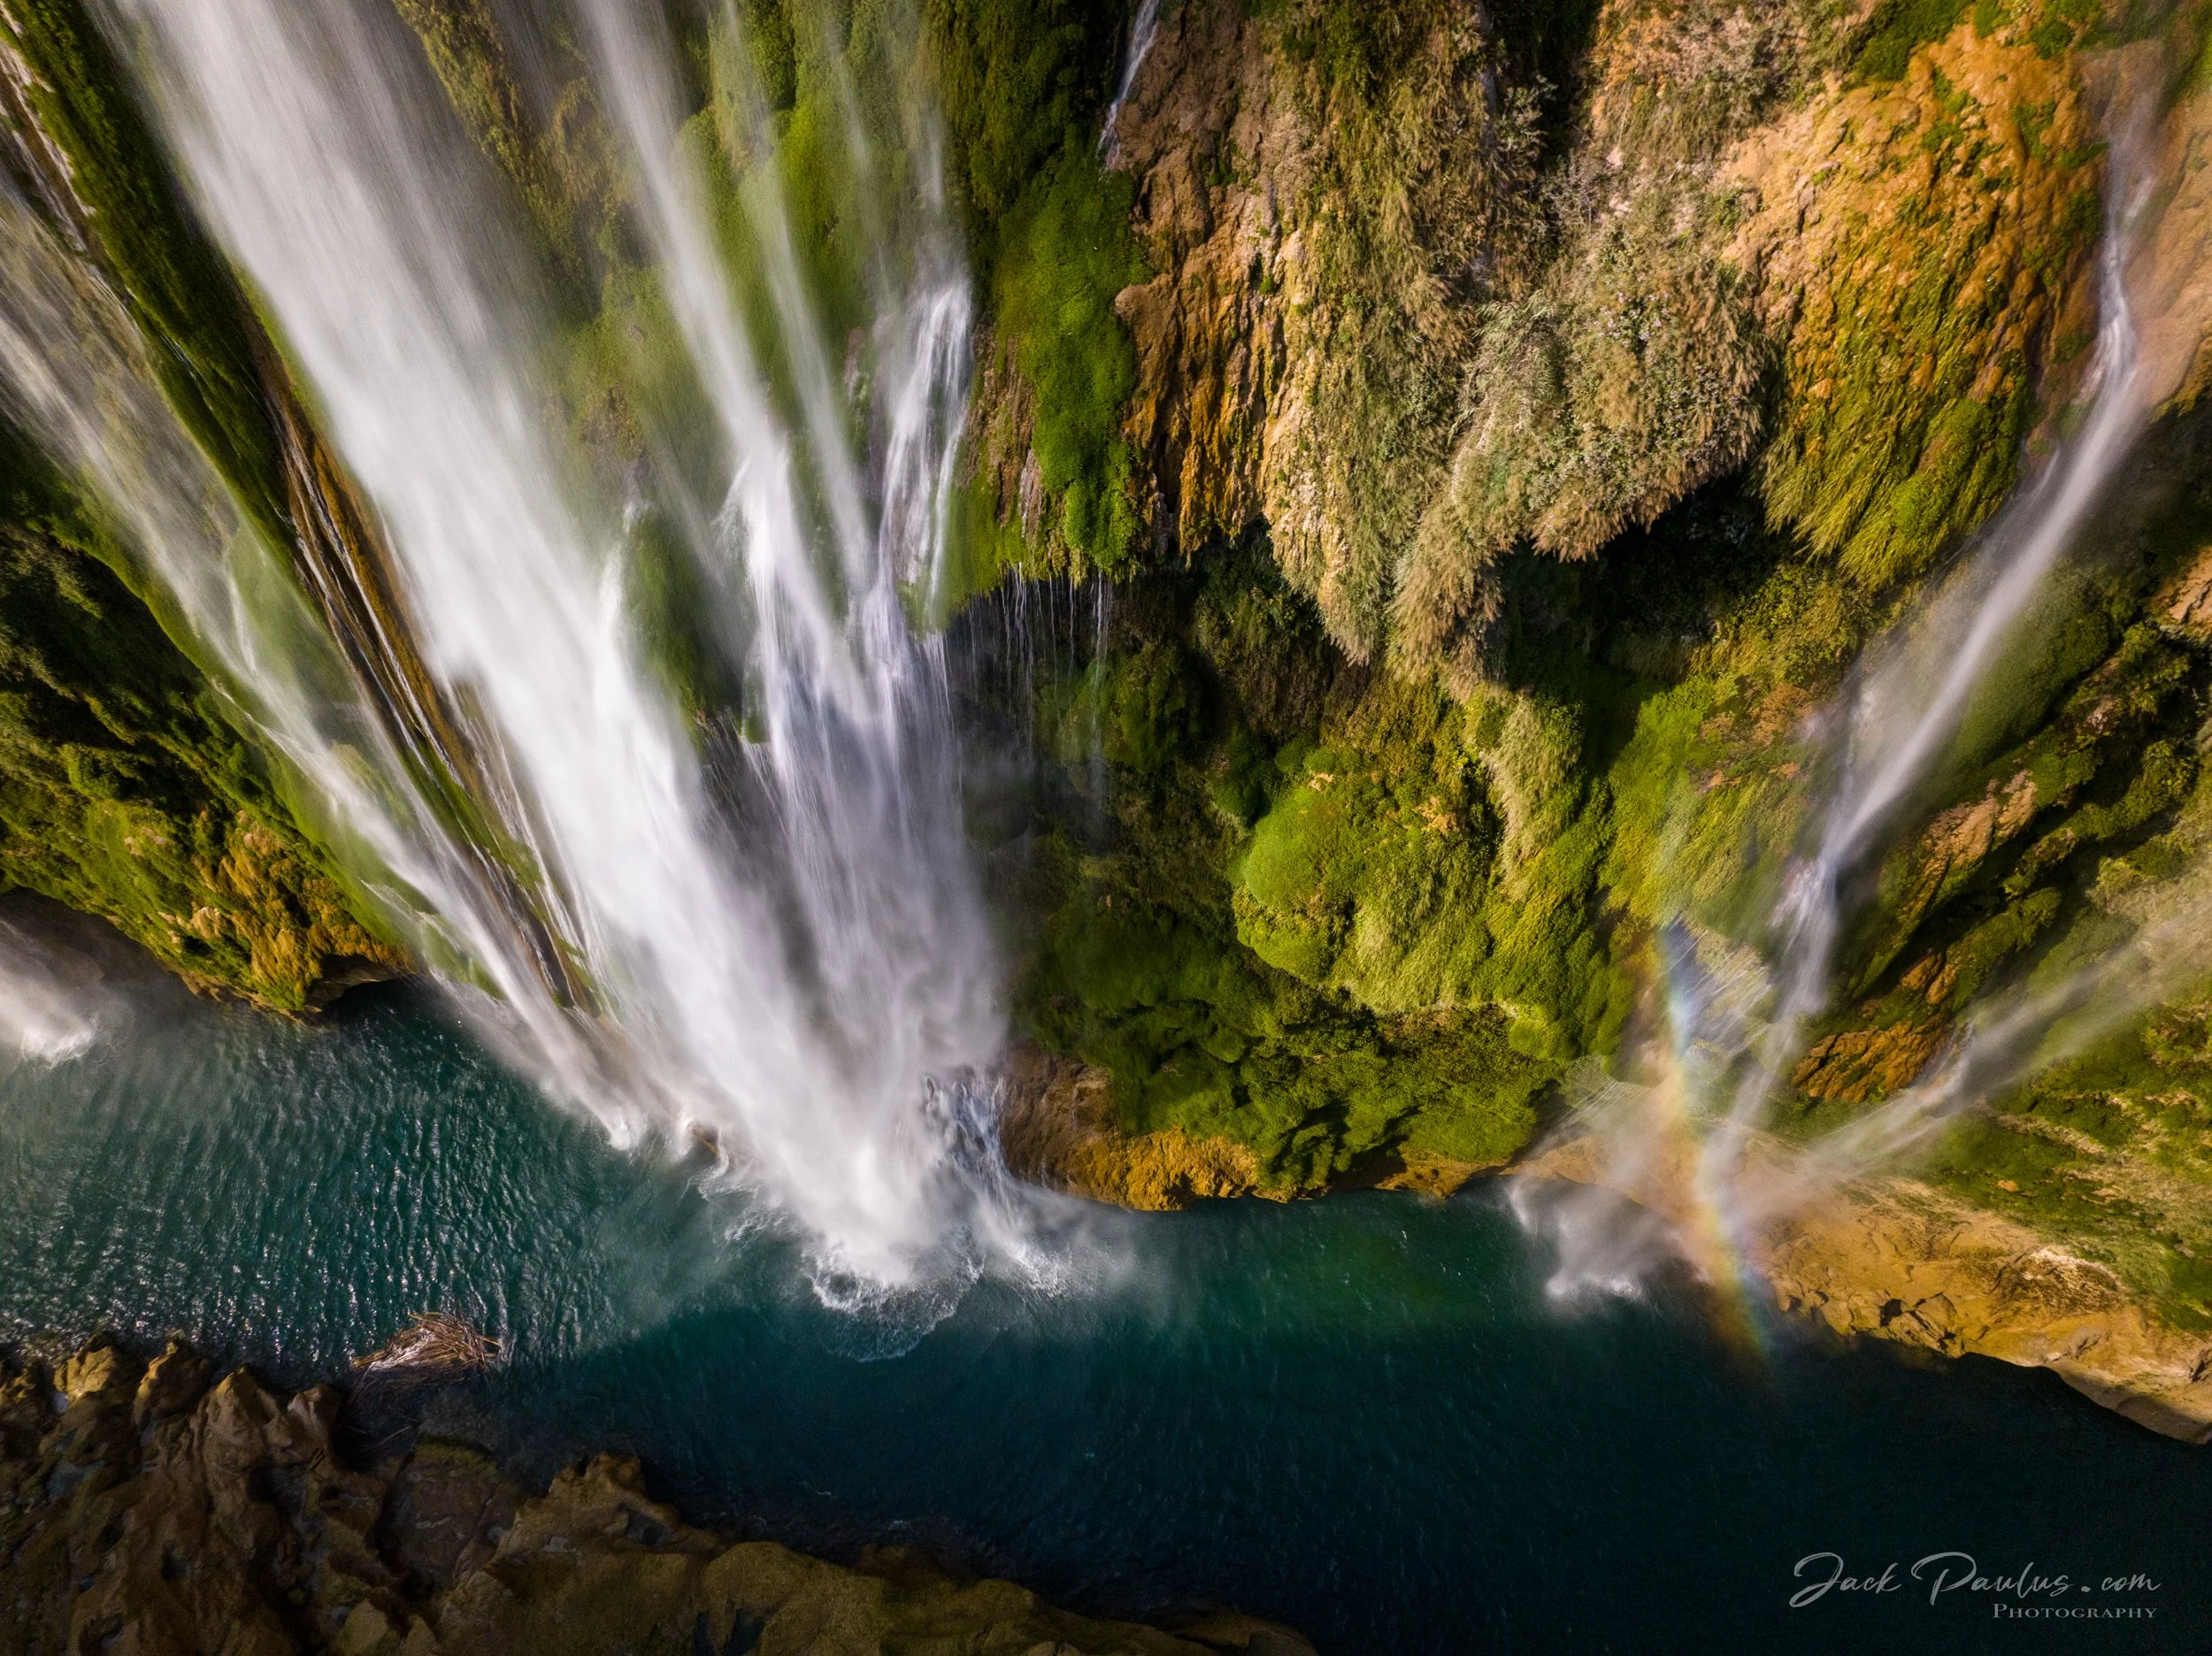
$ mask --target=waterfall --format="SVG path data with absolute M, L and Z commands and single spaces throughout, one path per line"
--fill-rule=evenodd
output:
M 2114 985 L 2078 976 L 2008 1010 L 1956 1046 L 1928 1077 L 1866 1118 L 1812 1146 L 1792 1173 L 1762 1169 L 1770 1188 L 1751 1189 L 1744 1161 L 1780 1082 L 1802 1053 L 1806 1027 L 1827 1008 L 1834 956 L 1845 929 L 1847 883 L 1862 870 L 1951 748 L 1971 698 L 2090 515 L 2152 414 L 2127 276 L 2149 195 L 2147 138 L 2132 107 L 2121 114 L 2108 161 L 2105 225 L 2097 263 L 2100 330 L 2086 383 L 2087 410 L 2046 469 L 2002 510 L 1926 605 L 1867 653 L 1827 724 L 1841 754 L 1838 777 L 1816 809 L 1812 852 L 1791 869 L 1775 924 L 1780 943 L 1768 960 L 1678 918 L 1661 929 L 1666 1047 L 1655 1084 L 1591 1083 L 1578 1115 L 1590 1125 L 1608 1183 L 1668 1212 L 1669 1226 L 1621 1213 L 1610 1192 L 1591 1190 L 1516 1200 L 1522 1223 L 1555 1244 L 1555 1294 L 1636 1284 L 1662 1259 L 1686 1259 L 1709 1279 L 1740 1273 L 1747 1232 L 1815 1187 L 1863 1173 L 1928 1140 L 1955 1106 L 2061 1054 L 2042 1039 L 2054 1020 L 2101 996 L 2105 1003 L 2071 1039 L 2142 1008 L 2179 961 L 2199 957 L 2197 922 L 2163 926 L 2131 946 Z
M 1700 1177 L 1717 1195 L 1784 1070 L 1798 1057 L 1803 1028 L 1828 1002 L 1832 957 L 1843 926 L 1841 883 L 1858 870 L 1955 736 L 1970 696 L 2022 620 L 2150 418 L 2127 273 L 2148 190 L 2147 142 L 2133 110 L 2121 114 L 2108 161 L 2104 231 L 2098 255 L 2099 332 L 2087 385 L 2086 418 L 2043 473 L 2001 512 L 1962 568 L 1944 583 L 1924 613 L 1871 650 L 1856 678 L 1842 728 L 1842 775 L 1821 809 L 1816 848 L 1791 875 L 1781 913 L 1783 942 L 1775 967 L 1779 1007 L 1719 1129 L 1707 1140 Z
M 665 433 L 648 432 L 647 489 L 611 502 L 549 413 L 561 341 L 550 303 L 486 163 L 461 138 L 414 41 L 388 6 L 365 0 L 114 0 L 122 45 L 203 218 L 249 280 L 374 522 L 434 694 L 458 710 L 480 762 L 467 771 L 580 993 L 565 1001 L 449 872 L 466 853 L 427 829 L 388 753 L 354 782 L 374 732 L 334 732 L 300 711 L 326 705 L 278 655 L 227 550 L 241 538 L 219 488 L 100 471 L 104 435 L 66 447 L 139 524 L 160 578 L 342 820 L 445 925 L 465 963 L 453 987 L 553 1087 L 594 1112 L 620 1141 L 713 1145 L 728 1180 L 803 1238 L 825 1298 L 864 1306 L 1005 1260 L 1033 1261 L 1024 1202 L 972 1154 L 983 1078 L 1002 1043 L 995 952 L 963 839 L 957 761 L 941 648 L 910 631 L 905 598 L 941 582 L 947 493 L 964 414 L 970 300 L 927 108 L 907 108 L 907 172 L 879 178 L 848 87 L 849 144 L 864 194 L 901 191 L 899 212 L 859 211 L 872 326 L 833 350 L 772 174 L 746 179 L 741 200 L 769 301 L 766 318 L 742 313 L 708 180 L 680 130 L 675 48 L 637 7 L 584 4 L 580 37 L 635 189 L 632 208 L 711 423 L 719 479 L 694 499 Z M 703 730 L 683 717 L 649 660 L 625 594 L 655 489 L 722 607 L 713 621 L 742 651 L 744 708 Z M 62 416 L 111 402 L 96 388 L 50 399 Z M 205 524 L 155 520 L 188 498 Z
M 115 519 L 127 549 L 192 633 L 204 667 L 251 726 L 310 782 L 329 817 L 325 826 L 426 957 L 450 963 L 504 959 L 510 937 L 481 889 L 476 861 L 442 832 L 410 781 L 406 762 L 380 723 L 345 692 L 347 670 L 313 609 L 288 578 L 282 555 L 259 540 L 167 402 L 122 303 L 88 259 L 0 178 L 0 395 L 12 417 L 93 490 Z
M 1118 119 L 1138 73 L 1155 41 L 1158 25 L 1159 0 L 1142 0 L 1133 23 L 1123 70 L 1102 126 L 1101 148 L 1110 166 L 1118 158 Z

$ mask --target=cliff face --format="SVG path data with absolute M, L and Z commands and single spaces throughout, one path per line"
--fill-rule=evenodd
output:
M 113 548 L 53 474 L 0 433 L 9 521 L 0 527 L 0 884 L 26 887 L 108 919 L 196 988 L 240 994 L 287 1012 L 319 1005 L 353 982 L 392 975 L 406 967 L 403 954 L 368 926 L 322 856 L 300 832 L 263 758 L 231 722 L 229 711 L 101 552 Z
M 1890 1176 L 1806 1188 L 1777 1140 L 1755 1140 L 1744 1184 L 1743 1256 L 1781 1309 L 1815 1316 L 1839 1334 L 1887 1339 L 1951 1357 L 1971 1354 L 2052 1370 L 2085 1395 L 2153 1430 L 2195 1443 L 2212 1441 L 2212 1337 L 2199 1321 L 2154 1302 L 2108 1265 L 2028 1225 L 1919 1179 Z M 1515 1177 L 1611 1185 L 1671 1221 L 1694 1269 L 1714 1264 L 1692 1256 L 1702 1234 L 1694 1152 L 1671 1146 L 1645 1157 L 1627 1177 L 1596 1138 L 1571 1137 L 1523 1162 Z M 1724 1284 L 1733 1271 L 1724 1264 L 1709 1273 Z
M 1678 913 L 1736 931 L 1770 897 L 1822 755 L 1808 724 L 1860 650 L 2045 456 L 2090 359 L 2108 109 L 2147 206 L 2133 223 L 2154 395 L 2174 410 L 2120 491 L 2140 501 L 2108 557 L 2051 598 L 2002 692 L 2015 702 L 1939 785 L 1955 800 L 2032 771 L 2003 834 L 1924 879 L 1886 868 L 1880 916 L 1850 966 L 1869 1000 L 1803 1078 L 1814 1097 L 1872 1096 L 1842 1070 L 1849 1053 L 1909 1077 L 1992 972 L 2047 945 L 2092 852 L 2172 825 L 2196 772 L 2176 742 L 2202 674 L 2150 600 L 2202 527 L 2190 386 L 2205 328 L 2181 277 L 2196 222 L 2202 99 L 2171 79 L 2197 39 L 2187 19 L 2124 44 L 2025 8 L 1854 8 L 1612 4 L 1540 32 L 1513 13 L 1189 4 L 1170 12 L 1109 137 L 1146 274 L 1114 298 L 1133 355 L 1121 424 L 1150 556 L 1120 571 L 1112 643 L 1041 703 L 1040 738 L 1074 768 L 1102 760 L 1114 830 L 1102 842 L 1065 813 L 1041 821 L 1053 910 L 1024 998 L 1036 1034 L 1111 1071 L 1125 1126 L 1242 1141 L 1260 1155 L 1263 1186 L 1308 1188 L 1393 1150 L 1493 1161 L 1526 1138 L 1529 1100 L 1569 1059 L 1613 1048 L 1649 970 L 1648 927 Z M 1064 567 L 1048 473 L 1017 441 L 1037 401 L 1000 320 L 998 368 L 979 385 L 979 478 L 1033 567 Z M 1391 1093 L 1346 1058 L 1387 1054 Z M 1934 985 L 1903 1034 L 1898 1001 Z
M 1150 472 L 1155 532 L 1189 550 L 1264 522 L 1276 558 L 1346 652 L 1478 677 L 1504 598 L 1497 566 L 1518 548 L 1577 562 L 1757 456 L 1767 510 L 1876 590 L 1918 570 L 2005 494 L 2038 396 L 2050 400 L 2086 339 L 2101 139 L 2085 104 L 2081 59 L 2005 12 L 1911 39 L 1901 14 L 1773 0 L 1753 5 L 1610 4 L 1550 42 L 1476 11 L 1399 5 L 1356 26 L 1325 6 L 1179 8 L 1164 21 L 1112 134 L 1116 164 L 1137 180 L 1136 234 L 1153 276 L 1118 297 L 1139 365 L 1125 428 Z
M 542 1494 L 527 1494 L 467 1445 L 427 1439 L 366 1468 L 352 1466 L 334 1445 L 343 1396 L 326 1385 L 286 1398 L 238 1370 L 213 1384 L 204 1361 L 176 1344 L 147 1365 L 108 1346 L 83 1350 L 52 1373 L 0 1371 L 0 1652 L 27 1656 L 109 1648 L 162 1656 L 426 1655 L 440 1652 L 543 1653 L 838 1652 L 997 1652 L 1094 1656 L 1298 1656 L 1312 1647 L 1287 1629 L 1224 1612 L 1194 1623 L 1187 1636 L 1065 1614 L 1010 1583 L 956 1579 L 917 1556 L 889 1549 L 843 1568 L 763 1541 L 738 1542 L 694 1527 L 647 1494 L 637 1461 L 603 1455 L 563 1472 Z
M 2152 428 L 2110 486 L 2093 546 L 2052 580 L 1855 898 L 1836 996 L 1775 1112 L 1786 1141 L 1849 1123 L 1921 1077 L 1965 1025 L 2193 910 L 2203 840 L 2205 420 L 2203 19 L 2186 7 L 2121 24 L 2057 7 L 1612 3 L 1530 25 L 1516 9 L 1171 8 L 1110 135 L 1145 272 L 1115 297 L 1133 363 L 1122 418 L 1148 557 L 1118 571 L 1111 640 L 1040 700 L 1040 746 L 1066 767 L 1025 852 L 1046 924 L 1025 932 L 1025 1026 L 1074 1066 L 1018 1065 L 1007 1139 L 1015 1159 L 1071 1188 L 1139 1206 L 1409 1179 L 1439 1187 L 1525 1153 L 1570 1062 L 1646 1040 L 1663 1021 L 1657 928 L 1760 943 L 1832 758 L 1820 721 L 1865 645 L 1905 615 L 2077 424 L 2099 323 L 2098 249 L 2124 235 Z M 1921 1161 L 1922 1190 L 1999 1262 L 2055 1248 L 2165 1333 L 2141 1386 L 2184 1390 L 2211 1306 L 2200 963 L 2164 972 L 2162 1006 L 2077 1021 L 2051 1067 L 1976 1099 Z M 1784 1295 L 1869 1330 L 1916 1338 L 1884 1307 L 1932 1300 L 1898 1274 L 1966 1270 L 1870 1186 L 1771 1256 Z M 2033 1296 L 1926 1324 L 1938 1348 L 2066 1353 L 2078 1306 L 2036 1335 Z M 981 383 L 979 418 L 1021 383 Z

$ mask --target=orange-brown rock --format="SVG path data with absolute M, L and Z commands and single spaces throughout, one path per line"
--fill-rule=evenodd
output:
M 1139 1210 L 1159 1211 L 1187 1208 L 1194 1200 L 1272 1193 L 1261 1185 L 1258 1161 L 1250 1149 L 1224 1138 L 1194 1138 L 1179 1126 L 1142 1135 L 1128 1133 L 1119 1125 L 1106 1071 L 1025 1045 L 1010 1055 L 999 1125 L 1002 1146 L 1009 1166 L 1025 1178 L 1087 1199 Z
M 2054 1245 L 2024 1226 L 1908 1179 L 1881 1179 L 1855 1183 L 1770 1223 L 1760 1231 L 1753 1261 L 1785 1308 L 1816 1315 L 1839 1332 L 1872 1334 L 1954 1356 L 1973 1353 L 2023 1366 L 2048 1368 L 2085 1395 L 2154 1430 L 2200 1443 L 2212 1439 L 2212 1339 L 2174 1328 L 2136 1302 L 2110 1269 Z
M 1120 119 L 1118 162 L 1141 180 L 1137 226 L 1157 274 L 1119 295 L 1116 306 L 1137 345 L 1138 384 L 1125 423 L 1133 442 L 1148 461 L 1158 496 L 1154 510 L 1187 548 L 1240 532 L 1265 512 L 1261 465 L 1269 395 L 1281 377 L 1284 357 L 1277 262 L 1285 256 L 1284 203 L 1258 173 L 1261 159 L 1278 165 L 1294 139 L 1290 122 L 1275 104 L 1263 27 L 1234 5 L 1177 7 L 1165 19 Z
M 1948 1033 L 1948 1024 L 1940 1019 L 1924 1023 L 1906 1021 L 1883 1026 L 1839 1031 L 1813 1043 L 1791 1075 L 1792 1085 L 1812 1098 L 1861 1103 L 1895 1093 L 1910 1085 L 1938 1051 Z
M 2212 1441 L 2212 1337 L 2175 1327 L 2132 1296 L 2113 1272 L 2006 1218 L 1908 1178 L 1863 1178 L 1835 1185 L 1797 1179 L 1779 1146 L 1755 1139 L 1740 1178 L 1751 1223 L 1744 1260 L 1768 1284 L 1783 1308 L 1817 1316 L 1838 1332 L 1896 1340 L 1950 1356 L 1974 1354 L 2054 1371 L 2078 1391 L 2151 1430 L 2198 1443 Z M 1670 1140 L 1634 1162 L 1634 1177 L 1622 1180 L 1597 1138 L 1585 1135 L 1551 1146 L 1522 1165 L 1521 1175 L 1609 1185 L 1659 1213 L 1680 1230 L 1693 1256 L 1706 1231 L 1695 1192 L 1698 1162 L 1686 1139 Z

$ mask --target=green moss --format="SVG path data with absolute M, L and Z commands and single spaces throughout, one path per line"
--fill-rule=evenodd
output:
M 795 108 L 799 96 L 797 39 L 786 0 L 765 0 L 764 4 L 747 7 L 741 19 L 741 39 L 764 106 L 772 114 Z
M 41 125 L 68 157 L 71 185 L 88 210 L 89 231 L 133 318 L 150 342 L 149 358 L 169 401 L 272 545 L 288 546 L 293 538 L 280 442 L 265 398 L 262 374 L 270 349 L 232 272 L 187 211 L 157 140 L 127 92 L 119 65 L 79 0 L 22 0 L 0 22 L 36 76 L 28 95 Z
M 1147 275 L 1128 229 L 1134 185 L 1125 174 L 1101 171 L 1093 142 L 1068 143 L 1004 220 L 992 293 L 996 346 L 1009 352 L 1036 397 L 1031 442 L 1044 487 L 1058 505 L 1057 537 L 1089 567 L 1119 574 L 1141 549 L 1141 523 L 1136 506 L 1133 453 L 1120 434 L 1122 412 L 1137 383 L 1133 345 L 1112 303 L 1119 291 Z
M 1297 237 L 1296 301 L 1276 312 L 1281 382 L 1269 395 L 1278 426 L 1268 467 L 1294 483 L 1300 505 L 1273 526 L 1276 553 L 1294 585 L 1315 598 L 1332 638 L 1355 660 L 1373 659 L 1388 643 L 1396 572 L 1452 454 L 1475 314 L 1468 300 L 1491 297 L 1502 229 L 1525 230 L 1541 144 L 1540 102 L 1532 87 L 1501 78 L 1502 52 L 1482 12 L 1439 2 L 1364 10 L 1315 0 L 1292 0 L 1271 19 L 1277 72 L 1269 95 L 1306 136 L 1296 172 L 1277 181 L 1285 234 Z
M 512 187 L 565 299 L 572 306 L 588 305 L 589 282 L 599 261 L 614 253 L 617 176 L 603 122 L 572 48 L 550 53 L 534 65 L 537 95 L 526 88 L 533 74 L 518 73 L 505 29 L 491 0 L 394 0 L 395 9 L 421 41 L 427 62 L 472 137 Z
M 1871 15 L 1853 63 L 1854 76 L 1866 81 L 1893 81 L 1903 77 L 1915 49 L 1950 34 L 1968 9 L 1968 0 L 1886 0 Z M 1986 34 L 1994 31 L 1981 27 L 1982 15 L 1977 10 L 1977 30 Z
M 1220 554 L 1194 575 L 1152 574 L 1121 590 L 1111 650 L 1040 692 L 1041 745 L 1079 778 L 1096 753 L 1111 773 L 1111 832 L 1102 845 L 1086 816 L 1099 802 L 1080 785 L 1060 794 L 1089 804 L 1047 822 L 1048 920 L 1018 923 L 1029 962 L 1017 1001 L 1035 1036 L 1106 1067 L 1132 1130 L 1176 1126 L 1250 1145 L 1284 1189 L 1311 1188 L 1391 1149 L 1479 1162 L 1501 1160 L 1527 1138 L 1540 1090 L 1616 1016 L 1617 973 L 1594 929 L 1603 813 L 1560 752 L 1520 754 L 1533 821 L 1558 829 L 1506 889 L 1494 874 L 1501 821 L 1469 715 L 1432 686 L 1409 686 L 1354 668 L 1327 644 L 1311 603 L 1288 590 L 1258 545 Z M 1509 708 L 1489 739 L 1506 763 Z
M 2088 42 L 2106 24 L 2105 9 L 2099 0 L 2043 0 L 2026 38 L 2045 58 L 2055 58 Z
M 2208 1007 L 2200 984 L 2174 1006 L 2108 1035 L 2079 1055 L 2054 1066 L 1949 1131 L 1925 1169 L 1931 1181 L 1979 1206 L 1991 1207 L 2085 1257 L 2104 1263 L 2160 1315 L 2186 1329 L 2212 1329 L 2212 1277 L 2201 1265 L 2212 1254 L 2212 1070 L 2205 1039 Z
M 403 964 L 399 951 L 357 923 L 346 891 L 311 846 L 257 754 L 226 721 L 218 699 L 113 569 L 123 561 L 103 529 L 59 476 L 15 435 L 0 428 L 0 886 L 20 886 L 109 920 L 189 981 L 297 1012 L 314 1003 L 328 980 L 358 968 L 385 974 Z
M 696 728 L 719 718 L 743 718 L 742 686 L 712 622 L 721 608 L 687 546 L 660 513 L 646 512 L 633 524 L 626 540 L 625 596 L 641 656 L 660 680 L 666 694 Z
M 1893 143 L 1857 176 L 1836 180 L 1817 271 L 1809 282 L 1782 358 L 1782 398 L 1774 436 L 1759 464 L 1774 521 L 1799 527 L 1858 585 L 1877 592 L 1923 575 L 1940 553 L 1985 520 L 2012 487 L 2038 410 L 2039 379 L 2054 353 L 2070 297 L 2084 278 L 2101 219 L 2090 169 L 2101 151 L 2076 139 L 2089 127 L 2075 95 L 2032 112 L 2038 136 L 2024 160 L 2011 142 L 2020 112 L 2008 105 L 1982 104 L 1934 72 L 1893 94 L 1909 110 L 1918 157 Z
M 1067 150 L 1095 145 L 1097 117 L 1110 92 L 1114 42 L 1127 10 L 1114 0 L 926 0 L 925 18 L 950 142 L 952 172 L 970 214 L 970 234 L 980 280 L 989 292 L 1008 226 L 1044 175 L 1063 165 Z
M 1834 19 L 1816 5 L 1765 6 L 1732 16 L 1724 27 L 1694 7 L 1623 5 L 1607 9 L 1582 72 L 1594 80 L 1575 147 L 1533 186 L 1502 170 L 1494 181 L 1509 194 L 1485 215 L 1493 246 L 1483 257 L 1503 279 L 1471 305 L 1448 469 L 1431 485 L 1413 530 L 1397 548 L 1389 625 L 1392 659 L 1416 671 L 1441 663 L 1461 684 L 1480 677 L 1517 682 L 1496 655 L 1512 604 L 1506 566 L 1528 554 L 1580 562 L 1752 458 L 1769 419 L 1777 354 L 1756 268 L 1743 268 L 1742 219 L 1756 203 L 1720 164 L 1732 143 L 1820 80 Z
M 1557 1070 L 1514 1050 L 1504 1016 L 1494 1011 L 1385 1020 L 1313 993 L 1192 922 L 1083 888 L 1050 923 L 1025 1000 L 1035 1034 L 1109 1070 L 1124 1125 L 1137 1133 L 1179 1126 L 1199 1137 L 1224 1136 L 1254 1149 L 1271 1186 L 1287 1192 L 1314 1189 L 1389 1148 L 1410 1148 L 1467 1162 L 1496 1162 L 1517 1151 L 1534 1130 L 1536 1096 Z
M 1693 488 L 1740 465 L 1751 453 L 1762 423 L 1759 393 L 1769 359 L 1738 272 L 1717 257 L 1725 203 L 1701 189 L 1653 190 L 1633 192 L 1638 209 L 1668 232 L 1609 211 L 1593 220 L 1575 257 L 1560 263 L 1547 289 L 1525 300 L 1488 306 L 1469 372 L 1469 427 L 1445 484 L 1425 514 L 1393 608 L 1394 649 L 1416 667 L 1449 659 L 1455 642 L 1496 605 L 1496 567 L 1521 543 L 1558 558 L 1586 558 L 1632 521 L 1648 522 Z

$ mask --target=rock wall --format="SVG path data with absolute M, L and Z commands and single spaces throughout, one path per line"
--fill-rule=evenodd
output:
M 2079 555 L 2050 580 L 1878 865 L 1856 871 L 1835 998 L 1772 1115 L 1785 1138 L 1839 1128 L 1913 1082 L 1970 1019 L 2106 959 L 2193 904 L 2212 814 L 2200 755 L 2212 672 L 2200 609 L 2212 516 L 2200 387 L 2206 358 L 2204 19 L 2181 7 L 2114 29 L 2032 0 L 1967 7 L 1616 1 L 1530 22 L 1521 11 L 1194 4 L 1171 9 L 1109 137 L 1147 271 L 1114 299 L 1134 361 L 1123 418 L 1150 557 L 1117 569 L 1110 637 L 1064 662 L 1033 701 L 1045 776 L 1010 847 L 1023 1031 L 1072 1066 L 1015 1094 L 1009 1150 L 1067 1187 L 1147 1207 L 1230 1191 L 1280 1196 L 1420 1175 L 1439 1184 L 1525 1153 L 1572 1064 L 1655 1035 L 1665 927 L 1759 949 L 1835 759 L 1831 718 L 1862 651 L 1916 606 L 2078 419 L 2098 325 L 2097 249 L 2122 225 L 2153 421 Z M 2167 962 L 2158 1007 L 2070 1034 L 2049 1070 L 1966 1107 L 1916 1169 L 1930 1190 L 2104 1269 L 2165 1326 L 2212 1318 L 2212 1076 L 2201 969 Z M 1018 372 L 979 384 L 979 410 L 1022 406 Z M 994 464 L 1035 483 L 1009 418 Z

